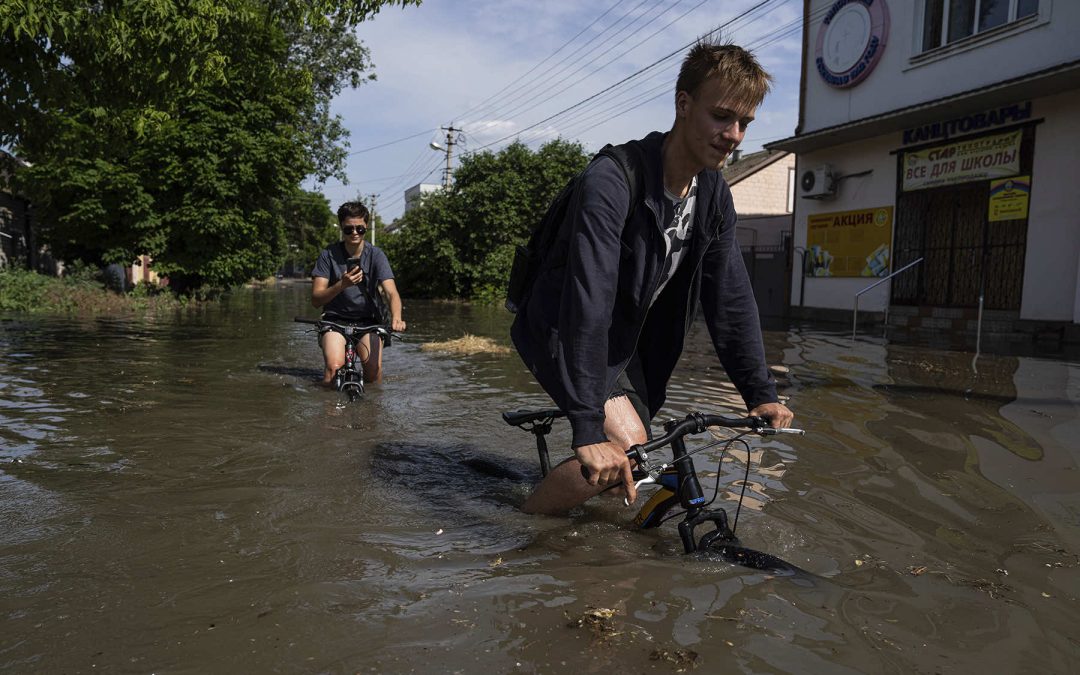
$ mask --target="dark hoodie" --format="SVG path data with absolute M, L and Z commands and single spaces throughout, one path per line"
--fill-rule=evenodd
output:
M 758 315 L 752 289 L 735 236 L 736 215 L 729 188 L 718 171 L 705 170 L 697 175 L 698 189 L 690 251 L 651 308 L 649 302 L 660 281 L 665 260 L 663 185 L 661 149 L 665 133 L 655 132 L 637 142 L 644 158 L 644 196 L 641 203 L 630 205 L 630 191 L 621 168 L 609 157 L 598 158 L 589 165 L 575 189 L 568 222 L 563 225 L 551 252 L 547 252 L 537 280 L 511 328 L 511 337 L 525 364 L 571 422 L 574 448 L 605 441 L 603 407 L 635 350 L 641 362 L 642 391 L 646 392 L 650 417 L 655 415 L 665 400 L 667 383 L 677 362 L 699 301 L 719 360 L 749 408 L 778 399 L 766 366 Z

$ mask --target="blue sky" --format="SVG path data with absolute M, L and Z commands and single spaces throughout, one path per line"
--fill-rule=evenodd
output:
M 461 143 L 454 147 L 455 166 L 459 153 L 499 149 L 518 137 L 534 149 L 556 136 L 582 142 L 589 151 L 671 127 L 675 76 L 686 47 L 700 36 L 726 24 L 721 35 L 752 50 L 774 78 L 773 91 L 758 111 L 741 148 L 748 153 L 759 149 L 763 143 L 792 135 L 797 121 L 801 38 L 802 0 L 425 0 L 420 7 L 386 9 L 356 30 L 371 53 L 378 80 L 342 93 L 333 105 L 351 134 L 347 168 L 348 186 L 332 178 L 324 185 L 308 184 L 328 196 L 332 208 L 359 195 L 378 194 L 377 210 L 387 222 L 402 214 L 404 189 L 419 182 L 441 183 L 445 155 L 428 147 L 433 140 L 445 146 L 445 125 L 463 129 Z

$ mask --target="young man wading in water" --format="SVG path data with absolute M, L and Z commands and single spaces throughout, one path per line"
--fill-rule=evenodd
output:
M 719 172 L 727 156 L 739 145 L 772 80 L 749 52 L 739 47 L 702 41 L 688 52 L 676 83 L 675 121 L 669 133 L 655 132 L 633 143 L 640 152 L 644 181 L 638 203 L 630 203 L 631 192 L 622 168 L 608 156 L 593 160 L 576 186 L 569 213 L 510 332 L 514 343 L 533 375 L 570 419 L 575 457 L 554 468 L 524 503 L 524 510 L 535 513 L 561 514 L 615 484 L 623 483 L 631 503 L 636 497 L 626 449 L 646 440 L 650 421 L 665 401 L 665 389 L 700 303 L 718 358 L 752 414 L 768 418 L 774 427 L 789 427 L 794 416 L 779 400 L 767 370 L 758 315 L 752 289 L 735 236 L 736 216 L 729 188 Z
M 370 325 L 384 322 L 386 318 L 377 301 L 380 288 L 385 294 L 389 308 L 391 331 L 402 332 L 407 327 L 402 318 L 402 302 L 394 281 L 394 275 L 384 252 L 364 241 L 370 216 L 366 206 L 358 202 L 347 202 L 340 207 L 337 214 L 342 233 L 342 240 L 329 246 L 321 252 L 312 273 L 312 305 L 323 310 L 323 318 L 347 324 Z M 336 371 L 345 364 L 346 337 L 336 331 L 326 330 L 320 336 L 319 342 L 323 352 L 325 365 L 323 384 L 329 386 Z M 369 334 L 362 337 L 357 354 L 363 364 L 365 382 L 381 382 L 381 341 Z M 353 259 L 359 259 L 359 264 L 349 264 Z

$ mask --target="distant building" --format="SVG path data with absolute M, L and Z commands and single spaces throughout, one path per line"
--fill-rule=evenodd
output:
M 424 195 L 443 190 L 443 186 L 438 184 L 426 184 L 422 183 L 413 186 L 405 190 L 404 197 L 405 202 L 403 211 L 407 212 L 419 204 Z
M 743 156 L 736 150 L 721 171 L 731 190 L 738 218 L 736 236 L 742 250 L 746 267 L 750 275 L 760 315 L 764 317 L 782 317 L 788 312 L 788 292 L 791 274 L 791 241 L 795 156 L 783 151 L 765 150 Z
M 790 296 L 818 317 L 830 310 L 851 312 L 857 291 L 919 259 L 923 261 L 860 298 L 859 308 L 883 311 L 908 328 L 971 333 L 981 302 L 1001 332 L 1055 333 L 1065 339 L 1080 339 L 1080 236 L 1075 179 L 1080 170 L 1080 45 L 1080 2 L 1013 0 L 979 4 L 976 0 L 805 0 L 800 120 L 794 136 L 766 146 L 797 154 L 798 197 L 794 208 L 794 242 L 807 274 L 793 276 Z
M 152 285 L 162 285 L 165 280 L 161 278 L 152 268 L 152 258 L 148 255 L 140 255 L 133 263 L 125 268 L 125 274 L 127 282 L 130 286 L 134 286 L 140 283 L 146 283 Z
M 791 230 L 795 182 L 795 156 L 790 153 L 776 150 L 765 150 L 747 155 L 733 154 L 721 171 L 731 190 L 734 203 L 739 218 L 737 235 L 740 245 L 779 246 Z

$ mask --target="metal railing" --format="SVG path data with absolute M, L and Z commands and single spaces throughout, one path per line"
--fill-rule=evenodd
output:
M 914 261 L 895 271 L 887 276 L 857 292 L 854 296 L 853 323 L 852 339 L 855 338 L 857 331 L 857 319 L 860 296 L 908 269 L 922 262 L 925 258 L 921 257 Z

